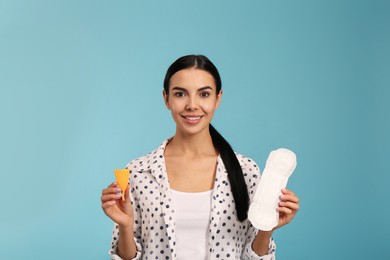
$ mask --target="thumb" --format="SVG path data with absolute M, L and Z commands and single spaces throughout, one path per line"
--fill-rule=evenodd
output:
M 130 193 L 129 188 L 130 190 L 129 186 L 131 185 L 128 185 L 125 191 L 125 201 L 130 201 Z

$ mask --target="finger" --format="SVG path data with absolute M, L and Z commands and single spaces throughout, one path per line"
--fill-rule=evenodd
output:
M 287 215 L 289 215 L 293 213 L 293 212 L 290 208 L 284 207 L 278 207 L 277 210 L 279 213 L 283 213 Z
M 294 192 L 293 192 L 290 190 L 285 188 L 281 190 L 282 192 L 282 194 L 287 195 L 295 195 Z
M 102 204 L 102 206 L 101 206 L 104 211 L 105 211 L 112 206 L 116 204 L 116 201 L 114 200 L 110 200 L 112 201 L 108 201 Z
M 130 201 L 130 196 L 129 187 L 130 189 L 129 185 L 128 185 L 125 191 L 125 197 L 126 201 Z
M 110 194 L 102 195 L 101 198 L 101 202 L 104 203 L 110 201 L 114 201 L 119 199 L 120 197 L 121 199 L 121 195 L 116 193 L 112 193 L 114 194 Z
M 290 201 L 295 203 L 299 203 L 299 198 L 297 196 L 293 195 L 281 195 L 280 198 L 281 201 Z
M 119 187 L 116 181 L 107 186 L 107 188 L 112 187 Z
M 279 205 L 281 207 L 285 207 L 290 209 L 294 211 L 295 211 L 299 210 L 300 206 L 296 203 L 292 202 L 280 202 Z
M 115 193 L 120 193 L 121 191 L 122 190 L 118 187 L 112 186 L 113 187 L 109 187 L 103 190 L 102 191 L 102 195 L 110 194 Z
M 128 186 L 124 192 L 124 196 L 125 200 L 122 199 L 122 192 L 118 193 L 119 197 L 118 201 L 117 202 L 119 207 L 127 207 L 128 203 L 129 201 L 130 203 L 129 188 Z

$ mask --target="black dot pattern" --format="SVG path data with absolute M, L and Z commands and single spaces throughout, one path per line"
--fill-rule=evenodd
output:
M 133 259 L 176 259 L 175 225 L 174 212 L 175 206 L 171 198 L 171 193 L 167 175 L 163 153 L 169 140 L 165 140 L 160 147 L 147 155 L 131 161 L 127 166 L 130 170 L 130 196 L 134 211 L 134 237 L 137 248 L 137 256 Z M 251 245 L 258 231 L 253 227 L 249 221 L 239 222 L 236 216 L 234 200 L 230 190 L 230 185 L 222 159 L 218 156 L 217 169 L 212 198 L 209 228 L 209 241 L 207 249 L 210 253 L 210 259 L 239 259 L 274 260 L 276 247 L 274 241 L 270 240 L 269 254 L 261 257 L 251 250 Z M 252 201 L 260 176 L 260 170 L 254 161 L 240 154 L 236 154 L 241 166 L 248 189 L 249 195 Z M 119 235 L 117 224 L 114 224 L 110 253 L 111 259 L 122 259 L 116 254 Z

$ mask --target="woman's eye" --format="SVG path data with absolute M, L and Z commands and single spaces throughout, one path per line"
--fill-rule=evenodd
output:
M 210 95 L 210 93 L 208 92 L 202 92 L 201 95 L 201 97 L 209 97 Z
M 178 97 L 182 97 L 185 96 L 184 92 L 176 92 L 175 91 L 174 96 Z

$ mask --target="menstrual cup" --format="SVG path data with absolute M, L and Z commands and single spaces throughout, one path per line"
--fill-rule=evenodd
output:
M 129 177 L 130 174 L 129 169 L 116 169 L 115 171 L 114 169 L 115 176 L 118 184 L 122 192 L 122 200 L 125 201 L 125 191 L 128 185 Z

